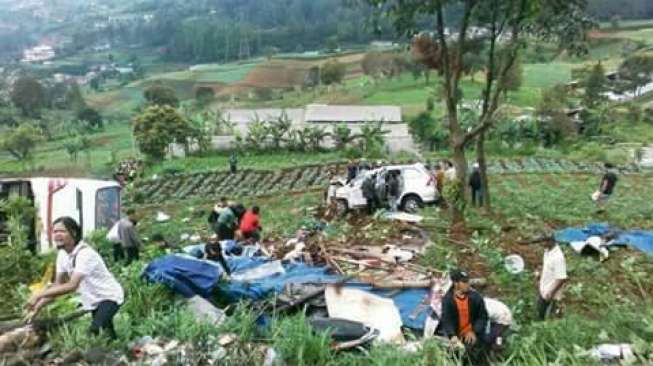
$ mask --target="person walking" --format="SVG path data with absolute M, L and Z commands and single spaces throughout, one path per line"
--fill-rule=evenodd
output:
M 609 163 L 604 163 L 604 174 L 601 180 L 599 185 L 599 189 L 593 194 L 592 198 L 596 204 L 598 209 L 596 213 L 601 213 L 605 212 L 605 205 L 611 196 L 618 180 L 618 178 L 614 170 L 614 166 Z
M 469 178 L 469 184 L 471 191 L 472 204 L 474 206 L 483 207 L 483 193 L 481 177 L 479 164 L 474 162 L 472 171 Z
M 237 157 L 235 152 L 232 152 L 229 159 L 229 163 L 230 173 L 232 174 L 236 174 L 237 172 L 237 166 L 238 162 Z
M 139 253 L 142 245 L 135 228 L 138 222 L 138 217 L 134 209 L 128 209 L 126 212 L 127 216 L 119 221 L 118 228 L 118 236 L 120 240 L 120 245 L 117 249 L 114 244 L 114 260 L 117 262 L 121 260 L 126 252 L 126 265 L 130 265 L 134 261 L 139 259 Z
M 113 319 L 124 300 L 124 290 L 108 269 L 102 258 L 94 248 L 82 241 L 82 233 L 81 228 L 75 220 L 69 217 L 59 217 L 53 223 L 54 242 L 58 251 L 56 261 L 56 275 L 54 284 L 41 291 L 34 294 L 27 302 L 28 320 L 33 319 L 40 311 L 44 307 L 56 298 L 74 292 L 78 292 L 83 309 L 92 313 L 92 320 L 88 331 L 95 336 L 101 332 L 112 339 L 116 339 L 116 333 L 114 328 Z

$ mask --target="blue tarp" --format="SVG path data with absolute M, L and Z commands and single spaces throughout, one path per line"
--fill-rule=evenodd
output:
M 280 273 L 250 281 L 237 281 L 233 280 L 219 284 L 218 289 L 221 294 L 230 301 L 237 301 L 243 299 L 247 299 L 255 301 L 263 299 L 273 294 L 282 292 L 286 285 L 292 283 L 300 284 L 315 283 L 333 283 L 342 279 L 342 276 L 329 274 L 326 267 L 309 266 L 302 263 L 284 263 L 283 266 L 285 273 Z M 263 258 L 257 258 L 238 257 L 226 259 L 232 269 L 234 275 L 243 270 L 252 269 L 268 261 Z
M 217 289 L 221 296 L 232 302 L 245 299 L 256 301 L 281 292 L 287 284 L 332 283 L 340 281 L 344 278 L 339 275 L 329 274 L 327 267 L 311 266 L 301 263 L 283 263 L 284 272 L 249 281 L 239 281 L 219 282 L 222 271 L 219 265 L 212 262 L 176 255 L 168 255 L 152 261 L 146 268 L 142 276 L 153 282 L 164 284 L 185 297 L 190 297 L 196 294 L 207 298 L 213 290 Z M 344 286 L 356 288 L 384 297 L 392 299 L 400 312 L 403 325 L 407 327 L 419 330 L 423 329 L 425 320 L 429 312 L 429 308 L 427 304 L 428 289 L 406 289 L 398 290 L 376 289 L 367 284 L 353 283 L 348 283 Z M 232 271 L 233 276 L 258 267 L 271 261 L 268 257 L 227 256 L 226 259 Z
M 567 228 L 557 231 L 554 236 L 556 241 L 564 243 L 568 243 L 576 241 L 583 241 L 592 236 L 601 236 L 611 232 L 617 234 L 611 245 L 626 245 L 635 248 L 650 255 L 653 254 L 653 231 L 636 230 L 636 229 L 625 231 L 611 226 L 605 223 L 593 223 L 584 228 Z
M 143 277 L 152 282 L 165 284 L 176 292 L 187 298 L 197 295 L 208 297 L 217 284 L 222 273 L 222 269 L 213 263 L 188 257 L 176 255 L 166 255 L 155 260 L 148 264 L 143 273 Z

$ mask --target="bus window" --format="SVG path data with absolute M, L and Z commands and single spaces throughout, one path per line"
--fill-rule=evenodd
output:
M 120 191 L 118 187 L 110 187 L 98 190 L 96 194 L 95 219 L 95 229 L 105 228 L 110 229 L 114 223 L 118 221 L 120 217 Z

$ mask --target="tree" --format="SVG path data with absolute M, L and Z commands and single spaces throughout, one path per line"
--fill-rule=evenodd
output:
M 583 102 L 586 107 L 591 108 L 595 107 L 599 103 L 604 99 L 602 94 L 605 90 L 605 74 L 604 69 L 600 62 L 599 62 L 592 67 L 591 71 L 585 80 L 585 90 L 583 98 Z
M 176 108 L 179 106 L 179 101 L 176 95 L 175 90 L 169 87 L 160 84 L 156 84 L 151 86 L 144 90 L 144 97 L 150 106 L 151 105 L 170 106 Z
M 263 52 L 267 60 L 270 61 L 279 51 L 277 47 L 271 46 L 266 46 L 263 50 Z
M 81 89 L 77 83 L 72 83 L 68 89 L 65 96 L 65 102 L 67 107 L 74 111 L 78 112 L 86 108 L 86 103 L 82 94 Z
M 98 127 L 99 129 L 103 128 L 103 120 L 101 115 L 94 109 L 89 107 L 85 107 L 77 113 L 77 118 L 81 121 L 85 122 L 89 128 L 93 129 Z
M 160 106 L 156 105 L 147 108 L 133 119 L 133 133 L 140 149 L 150 160 L 157 161 L 162 160 L 169 145 L 174 142 L 186 145 L 190 132 L 190 127 L 188 121 L 172 107 L 167 105 Z
M 653 81 L 653 56 L 648 54 L 636 54 L 629 57 L 619 66 L 619 76 L 626 81 L 626 88 L 632 91 L 635 96 L 640 95 L 640 88 Z
M 585 0 L 556 1 L 544 0 L 431 0 L 419 1 L 387 0 L 364 0 L 375 7 L 375 14 L 391 16 L 395 26 L 401 33 L 411 35 L 425 17 L 432 17 L 435 25 L 434 37 L 424 34 L 414 38 L 413 49 L 416 58 L 430 67 L 439 71 L 449 133 L 449 144 L 457 174 L 455 185 L 456 197 L 451 197 L 451 215 L 454 226 L 464 223 L 463 211 L 465 204 L 464 196 L 467 168 L 465 149 L 473 140 L 477 141 L 477 157 L 481 170 L 481 175 L 485 193 L 489 193 L 484 145 L 486 132 L 493 126 L 501 102 L 500 97 L 505 91 L 507 74 L 524 46 L 525 38 L 555 40 L 562 47 L 576 52 L 584 49 L 587 31 L 593 24 L 584 14 Z M 460 83 L 464 70 L 464 57 L 471 41 L 477 42 L 479 38 L 483 38 L 486 70 L 481 100 L 481 109 L 475 126 L 468 130 L 463 129 L 459 120 L 459 106 L 462 97 Z M 470 31 L 471 26 L 483 30 L 482 36 Z M 490 198 L 487 194 L 484 204 L 489 210 Z
M 619 15 L 615 14 L 610 19 L 610 25 L 613 30 L 617 30 L 620 26 L 621 18 Z
M 338 40 L 337 36 L 330 36 L 332 37 L 328 37 L 325 43 L 325 47 L 327 52 L 331 53 L 335 53 L 337 51 L 338 47 Z
M 503 84 L 503 88 L 506 98 L 509 91 L 517 91 L 521 86 L 523 82 L 523 69 L 521 61 L 519 58 L 515 58 L 501 81 Z
M 287 143 L 287 139 L 292 127 L 292 122 L 287 115 L 287 114 L 284 110 L 281 115 L 276 119 L 269 122 L 269 126 L 268 130 L 272 148 L 277 150 L 281 148 L 283 142 Z
M 265 122 L 256 117 L 248 126 L 247 134 L 245 138 L 246 148 L 250 148 L 254 150 L 261 150 L 264 148 L 268 138 L 269 132 L 269 128 Z
M 334 127 L 332 135 L 334 140 L 336 150 L 341 150 L 354 141 L 355 137 L 352 133 L 352 130 L 344 123 L 340 123 Z
M 209 103 L 214 99 L 215 95 L 213 88 L 204 86 L 201 86 L 196 89 L 195 94 L 195 98 L 199 105 L 204 106 L 208 105 L 208 103 Z
M 346 65 L 334 59 L 329 61 L 322 66 L 321 75 L 321 82 L 326 85 L 329 85 L 342 82 L 346 72 Z
M 542 141 L 544 146 L 551 146 L 558 143 L 575 132 L 575 127 L 572 121 L 567 115 L 565 111 L 568 106 L 568 97 L 564 85 L 557 85 L 542 92 L 542 97 L 537 107 L 539 141 Z
M 4 135 L 0 141 L 0 148 L 6 151 L 19 161 L 30 160 L 32 157 L 32 153 L 37 144 L 43 140 L 43 138 L 40 130 L 28 124 L 24 124 L 4 134 Z
M 21 77 L 14 83 L 11 95 L 11 99 L 15 106 L 21 110 L 23 116 L 28 117 L 36 117 L 40 116 L 40 109 L 44 107 L 46 103 L 46 93 L 44 87 L 35 79 L 31 77 Z
M 78 158 L 78 154 L 83 151 L 88 151 L 91 146 L 91 141 L 87 136 L 83 134 L 77 133 L 69 139 L 63 143 L 63 145 L 70 158 L 72 162 L 77 162 Z

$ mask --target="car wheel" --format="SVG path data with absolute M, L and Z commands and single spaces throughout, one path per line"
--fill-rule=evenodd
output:
M 339 216 L 343 216 L 347 213 L 348 209 L 348 205 L 346 200 L 342 199 L 339 199 L 335 201 L 336 210 L 336 214 Z
M 412 195 L 405 197 L 402 201 L 402 210 L 406 212 L 413 213 L 417 212 L 422 206 L 422 201 L 419 197 L 414 195 Z

